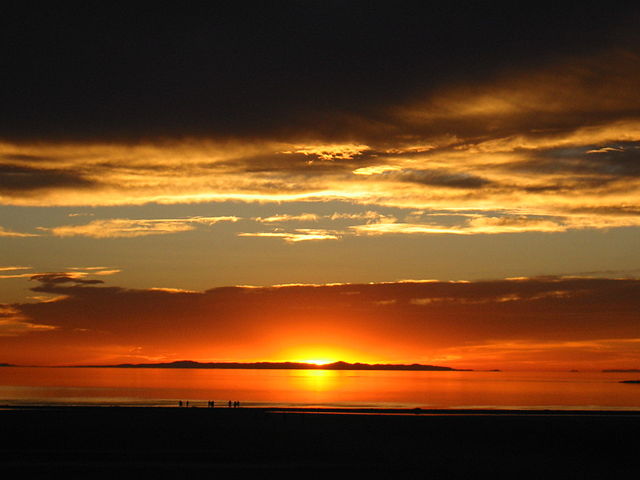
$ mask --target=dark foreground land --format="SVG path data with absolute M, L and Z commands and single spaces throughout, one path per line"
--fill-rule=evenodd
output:
M 0 470 L 5 478 L 52 478 L 83 476 L 89 478 L 130 478 L 151 475 L 176 478 L 200 478 L 210 474 L 224 474 L 223 478 L 270 473 L 283 477 L 318 477 L 338 473 L 379 478 L 475 478 L 483 473 L 502 478 L 634 478 L 638 472 L 638 433 L 640 429 L 640 412 L 581 413 L 501 412 L 454 412 L 450 414 L 385 414 L 327 413 L 257 409 L 154 408 L 116 407 L 64 407 L 60 408 L 28 408 L 0 410 Z

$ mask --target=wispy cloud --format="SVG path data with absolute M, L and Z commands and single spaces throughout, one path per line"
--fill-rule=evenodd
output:
M 358 155 L 371 149 L 370 146 L 357 144 L 307 144 L 291 145 L 290 149 L 278 153 L 292 154 L 296 153 L 305 155 L 310 157 L 310 161 L 314 158 L 321 160 L 325 160 L 329 161 L 338 159 L 341 160 L 349 160 Z
M 295 215 L 281 214 L 268 217 L 258 217 L 254 220 L 261 223 L 276 223 L 297 221 L 302 222 L 313 221 L 317 221 L 321 218 L 318 214 L 306 213 L 305 214 Z
M 38 236 L 37 234 L 25 233 L 8 230 L 0 226 L 0 237 L 12 237 L 19 238 L 30 237 L 34 237 Z
M 318 222 L 322 220 L 336 221 L 337 220 L 366 220 L 370 221 L 388 218 L 384 215 L 375 211 L 367 211 L 365 212 L 350 213 L 348 212 L 335 212 L 332 214 L 321 215 L 313 213 L 306 213 L 294 215 L 286 214 L 280 214 L 267 217 L 258 217 L 251 219 L 260 223 L 273 223 L 296 222 Z
M 67 271 L 59 272 L 36 272 L 0 274 L 0 279 L 11 279 L 26 278 L 34 280 L 52 283 L 79 282 L 77 283 L 104 283 L 100 280 L 86 280 L 90 276 L 107 276 L 116 274 L 121 272 L 121 269 L 117 269 L 108 267 L 70 267 Z M 0 272 L 8 271 L 27 270 L 32 270 L 32 267 L 1 267 Z
M 34 323 L 30 322 L 28 318 L 21 314 L 19 309 L 12 306 L 4 305 L 0 305 L 0 337 L 10 337 L 21 336 L 31 332 L 55 330 L 58 327 L 50 325 Z
M 543 218 L 520 215 L 510 215 L 506 214 L 501 216 L 488 216 L 475 215 L 456 225 L 441 223 L 431 220 L 427 223 L 406 223 L 391 221 L 376 222 L 348 227 L 357 235 L 374 235 L 397 234 L 413 235 L 444 234 L 459 235 L 500 234 L 534 232 L 552 233 L 563 232 L 573 229 L 610 228 L 640 226 L 640 217 L 595 218 L 588 216 L 579 215 L 571 216 L 562 216 Z
M 330 240 L 338 240 L 340 237 L 338 232 L 320 229 L 296 229 L 291 232 L 246 232 L 238 233 L 238 236 L 245 237 L 279 238 L 288 243 L 295 243 L 307 241 Z
M 0 279 L 5 279 L 24 278 L 29 278 L 34 274 L 32 273 L 22 273 L 20 274 L 2 274 L 0 275 Z
M 19 272 L 25 270 L 32 270 L 32 267 L 20 266 L 4 266 L 0 268 L 0 279 L 7 279 L 26 278 L 30 278 L 34 274 L 33 272 L 29 273 L 3 273 L 6 272 Z
M 64 237 L 73 236 L 82 236 L 98 238 L 139 237 L 139 236 L 169 234 L 193 230 L 198 225 L 211 225 L 221 222 L 235 222 L 239 218 L 232 216 L 223 216 L 219 217 L 194 217 L 170 219 L 115 219 L 95 220 L 85 225 L 72 225 L 49 228 L 42 228 L 42 230 L 47 231 L 56 236 Z

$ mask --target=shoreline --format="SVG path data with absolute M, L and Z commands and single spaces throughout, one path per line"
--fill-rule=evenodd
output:
M 110 410 L 143 411 L 152 410 L 158 412 L 195 411 L 216 414 L 220 412 L 225 412 L 242 416 L 242 412 L 266 414 L 307 414 L 340 415 L 415 416 L 580 416 L 623 416 L 640 417 L 640 407 L 636 409 L 561 409 L 537 408 L 509 409 L 503 408 L 388 408 L 372 407 L 296 407 L 264 406 L 241 406 L 237 408 L 231 408 L 225 405 L 210 408 L 198 405 L 185 407 L 173 406 L 152 406 L 108 404 L 74 405 L 55 404 L 49 405 L 26 405 L 4 404 L 0 403 L 0 411 L 5 412 L 15 411 L 70 412 Z

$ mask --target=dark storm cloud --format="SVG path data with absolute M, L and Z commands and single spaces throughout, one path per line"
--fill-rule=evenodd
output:
M 589 151 L 582 157 L 583 161 L 583 168 L 594 173 L 602 175 L 609 175 L 615 177 L 640 177 L 640 143 L 635 143 L 619 147 L 606 147 L 599 149 Z
M 567 209 L 568 212 L 580 214 L 601 215 L 624 216 L 640 216 L 640 207 L 624 205 L 608 205 L 610 206 L 590 207 L 583 207 L 571 209 Z
M 393 181 L 408 182 L 420 184 L 427 186 L 433 186 L 464 189 L 476 189 L 488 186 L 493 182 L 478 176 L 470 174 L 435 170 L 424 170 L 408 169 L 400 172 L 384 172 L 381 176 Z
M 34 163 L 46 161 L 51 160 L 51 158 L 38 155 L 18 154 L 6 154 L 4 155 L 0 155 L 0 160 L 4 160 L 13 161 Z
M 324 286 L 291 286 L 267 288 L 218 288 L 204 292 L 161 290 L 136 290 L 113 287 L 93 287 L 80 284 L 90 282 L 53 274 L 38 276 L 43 285 L 32 290 L 65 296 L 56 302 L 13 305 L 31 323 L 70 329 L 78 328 L 107 331 L 127 339 L 164 338 L 174 334 L 204 336 L 211 334 L 223 339 L 233 334 L 251 336 L 303 321 L 313 331 L 314 322 L 329 323 L 355 329 L 381 331 L 394 338 L 444 339 L 456 332 L 455 342 L 474 341 L 490 338 L 516 338 L 555 339 L 634 338 L 640 336 L 637 313 L 640 308 L 640 281 L 580 278 L 544 278 L 458 283 L 444 282 L 328 285 Z M 349 324 L 342 324 L 343 312 L 348 312 Z
M 7 165 L 0 164 L 0 193 L 19 194 L 21 191 L 27 193 L 36 190 L 59 188 L 88 188 L 96 185 L 94 182 L 83 177 L 82 175 L 72 171 L 55 169 L 41 169 L 23 166 Z
M 602 146 L 565 148 L 536 151 L 535 157 L 527 161 L 515 163 L 510 167 L 515 170 L 524 170 L 534 172 L 556 174 L 566 174 L 597 177 L 601 178 L 640 177 L 640 142 L 628 142 L 611 146 Z
M 15 140 L 48 138 L 69 139 L 114 138 L 133 139 L 185 135 L 254 137 L 259 136 L 349 138 L 354 131 L 389 132 L 387 108 L 413 99 L 441 86 L 481 81 L 506 68 L 517 69 L 567 55 L 580 55 L 629 41 L 627 33 L 637 17 L 634 7 L 564 3 L 499 5 L 461 2 L 425 3 L 420 7 L 394 2 L 324 2 L 278 2 L 258 6 L 215 3 L 205 7 L 172 6 L 152 9 L 94 4 L 67 8 L 60 4 L 32 8 L 15 2 L 2 10 L 0 49 L 3 75 L 0 93 L 0 138 Z
M 522 185 L 510 187 L 506 183 L 503 187 L 534 194 L 548 194 L 552 195 L 594 191 L 605 191 L 610 194 L 629 192 L 629 202 L 632 197 L 629 183 L 640 177 L 640 147 L 638 142 L 627 142 L 622 145 L 612 146 L 601 146 L 541 149 L 534 152 L 521 152 L 523 159 L 505 163 L 502 167 L 505 172 L 512 172 L 513 176 L 535 173 L 540 184 L 527 186 Z M 601 206 L 586 206 L 571 211 L 605 215 L 634 214 L 638 209 L 633 205 Z
M 420 209 L 474 209 L 479 201 L 487 210 L 513 211 L 515 201 L 519 212 L 558 218 L 571 208 L 638 207 L 638 142 L 640 138 L 640 36 L 636 33 L 640 7 L 552 3 L 502 5 L 424 2 L 420 8 L 388 2 L 328 2 L 279 2 L 259 7 L 245 5 L 146 9 L 105 5 L 66 9 L 60 5 L 1 15 L 3 87 L 0 91 L 0 153 L 6 166 L 0 200 L 11 205 L 112 205 L 220 201 L 282 201 L 347 199 L 358 203 Z M 578 229 L 636 225 L 636 219 L 602 219 L 603 215 L 570 223 Z M 413 231 L 429 232 L 418 225 Z

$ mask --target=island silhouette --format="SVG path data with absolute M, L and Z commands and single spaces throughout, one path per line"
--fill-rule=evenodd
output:
M 443 366 L 416 364 L 382 364 L 350 363 L 341 361 L 325 364 L 316 364 L 301 362 L 252 362 L 248 363 L 240 362 L 209 362 L 205 363 L 187 360 L 183 360 L 166 363 L 117 364 L 113 365 L 83 365 L 77 367 L 90 368 L 183 368 L 204 369 L 287 369 L 310 370 L 393 370 L 426 371 L 473 371 L 470 369 L 459 369 Z

